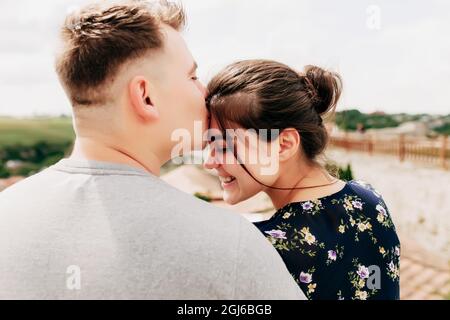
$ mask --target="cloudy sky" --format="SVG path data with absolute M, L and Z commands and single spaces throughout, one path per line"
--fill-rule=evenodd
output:
M 251 58 L 267 58 L 279 60 L 300 69 L 307 64 L 314 64 L 338 71 L 344 79 L 344 94 L 339 106 L 340 110 L 354 108 L 369 112 L 373 111 L 446 114 L 450 113 L 450 2 L 445 0 L 415 1 L 315 0 L 183 0 L 188 16 L 188 27 L 185 33 L 185 38 L 200 67 L 199 72 L 201 79 L 205 82 L 220 68 L 235 60 Z M 0 21 L 0 115 L 22 116 L 70 113 L 70 106 L 54 74 L 53 63 L 58 27 L 67 12 L 86 2 L 85 0 L 1 0 L 0 5 L 1 16 Z

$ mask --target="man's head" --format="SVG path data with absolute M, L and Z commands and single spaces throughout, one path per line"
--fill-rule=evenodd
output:
M 56 59 L 56 71 L 73 107 L 77 135 L 97 136 L 106 139 L 105 143 L 114 144 L 118 147 L 131 148 L 133 153 L 139 153 L 141 148 L 151 148 L 161 162 L 167 161 L 175 141 L 171 141 L 171 133 L 177 129 L 187 129 L 193 134 L 195 121 L 201 121 L 205 130 L 207 114 L 205 103 L 205 89 L 196 76 L 196 64 L 180 33 L 185 23 L 185 18 L 182 8 L 176 4 L 163 1 L 153 2 L 130 1 L 111 4 L 100 4 L 90 5 L 68 16 L 62 29 L 62 49 Z

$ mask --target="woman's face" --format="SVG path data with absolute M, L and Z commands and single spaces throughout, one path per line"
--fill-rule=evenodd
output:
M 274 156 L 279 152 L 276 149 L 278 143 L 276 139 L 269 143 L 261 141 L 257 136 L 255 132 L 250 132 L 243 129 L 233 131 L 237 137 L 230 140 L 228 147 L 225 138 L 214 135 L 216 139 L 209 143 L 209 148 L 204 167 L 208 169 L 212 169 L 216 170 L 222 185 L 224 191 L 223 196 L 224 201 L 230 204 L 235 204 L 245 200 L 266 189 L 265 185 L 269 186 L 274 184 L 278 176 L 278 159 Z M 210 129 L 215 132 L 220 132 L 217 122 L 213 117 L 211 120 L 211 125 Z M 237 156 L 253 177 L 248 174 L 236 158 L 232 148 L 235 148 Z

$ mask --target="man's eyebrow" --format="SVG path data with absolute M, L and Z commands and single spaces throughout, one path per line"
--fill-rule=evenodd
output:
M 194 61 L 190 71 L 189 74 L 192 74 L 197 70 L 198 66 L 197 62 Z

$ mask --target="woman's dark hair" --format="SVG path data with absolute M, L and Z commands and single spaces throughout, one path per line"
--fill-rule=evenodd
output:
M 340 76 L 333 72 L 314 66 L 306 66 L 302 72 L 298 72 L 286 65 L 275 61 L 267 60 L 245 60 L 231 64 L 218 73 L 208 84 L 208 92 L 207 103 L 211 116 L 215 118 L 222 131 L 234 124 L 246 129 L 279 129 L 294 128 L 300 133 L 302 150 L 308 160 L 313 161 L 324 151 L 328 142 L 328 135 L 322 119 L 329 114 L 333 113 L 341 93 L 342 83 Z M 270 141 L 277 137 L 269 137 Z

